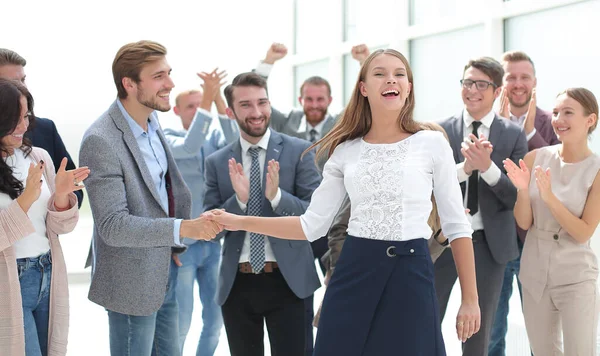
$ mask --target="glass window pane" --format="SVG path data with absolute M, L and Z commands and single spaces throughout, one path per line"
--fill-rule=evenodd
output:
M 381 38 L 394 38 L 390 35 L 395 29 L 397 21 L 380 21 L 382 13 L 404 13 L 404 9 L 401 8 L 402 3 L 394 0 L 373 0 L 369 1 L 349 0 L 344 0 L 343 4 L 344 18 L 344 40 L 353 43 L 363 42 L 366 43 L 381 42 Z
M 343 98 L 343 106 L 347 105 L 348 101 L 349 101 L 355 86 L 358 75 L 360 70 L 360 66 L 358 61 L 352 58 L 351 54 L 346 54 L 348 55 L 344 55 L 344 74 L 343 85 L 344 89 Z
M 340 16 L 341 11 L 339 2 L 335 1 L 301 0 L 297 0 L 295 8 L 295 17 L 296 21 L 295 36 L 295 53 L 302 53 L 319 51 L 324 52 L 334 43 L 339 43 L 340 39 L 334 35 L 339 33 L 339 27 L 337 31 L 332 28 L 332 23 L 331 16 Z M 340 23 L 339 20 L 334 23 Z
M 484 6 L 487 5 L 487 1 L 475 0 L 410 0 L 410 25 L 419 25 L 425 23 L 433 23 L 437 20 L 442 19 L 450 19 L 458 17 L 462 18 L 466 18 L 470 16 L 475 16 L 482 11 Z
M 415 109 L 415 119 L 419 121 L 438 121 L 460 112 L 463 106 L 460 92 L 461 90 L 459 81 L 462 77 L 464 67 L 469 59 L 481 56 L 484 52 L 484 29 L 482 25 L 469 28 L 422 38 L 411 41 L 410 46 L 410 61 L 413 72 L 416 104 Z
M 597 15 L 600 11 L 600 1 L 587 1 L 545 11 L 512 18 L 505 21 L 505 44 L 506 50 L 523 50 L 532 58 L 536 67 L 538 106 L 546 110 L 551 110 L 555 103 L 554 99 L 559 92 L 569 87 L 584 87 L 592 91 L 600 101 L 600 66 L 600 47 L 592 40 L 600 31 L 597 21 Z M 595 152 L 600 153 L 600 132 L 598 128 L 594 133 L 591 141 L 591 147 Z M 538 32 L 531 29 L 543 29 L 543 36 Z M 555 24 L 566 24 L 561 26 Z
M 310 77 L 315 76 L 319 76 L 324 78 L 328 81 L 329 67 L 329 59 L 320 60 L 306 63 L 294 67 L 294 105 L 297 107 L 301 107 L 297 99 L 300 95 L 300 87 L 305 80 Z

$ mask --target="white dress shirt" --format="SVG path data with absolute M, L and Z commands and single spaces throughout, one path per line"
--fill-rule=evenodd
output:
M 48 208 L 48 203 L 51 193 L 44 176 L 41 177 L 43 181 L 39 198 L 32 204 L 27 213 L 28 216 L 36 231 L 15 242 L 13 246 L 15 250 L 16 258 L 30 258 L 37 257 L 48 252 L 50 249 L 49 241 L 46 232 L 46 219 Z M 30 165 L 33 161 L 30 156 L 26 157 L 21 149 L 15 149 L 14 154 L 4 158 L 7 165 L 13 169 L 13 176 L 21 181 L 25 188 Z M 7 193 L 0 193 L 0 209 L 6 209 L 13 201 Z
M 479 177 L 485 181 L 489 186 L 495 186 L 501 178 L 501 173 L 500 168 L 495 165 L 492 161 L 490 167 L 484 172 L 479 172 Z M 491 111 L 480 120 L 482 124 L 478 129 L 478 136 L 483 135 L 489 140 L 490 128 L 495 117 L 494 111 Z M 464 206 L 467 207 L 468 195 L 468 179 L 470 175 L 467 174 L 464 169 L 464 162 L 463 162 L 456 165 L 459 182 L 461 183 L 466 181 L 466 187 L 464 199 Z M 472 133 L 473 128 L 472 124 L 474 120 L 467 110 L 464 110 L 463 115 L 464 125 L 464 132 L 463 132 L 465 140 L 471 140 L 467 137 Z M 475 215 L 468 214 L 472 227 L 475 231 L 484 229 L 480 208 Z
M 244 173 L 249 179 L 252 160 L 252 158 L 248 151 L 251 147 L 261 147 L 258 158 L 260 167 L 261 185 L 263 181 L 265 165 L 266 155 L 267 150 L 271 134 L 270 129 L 267 130 L 259 142 L 255 145 L 240 137 L 240 142 L 242 150 L 242 164 L 244 171 Z M 246 234 L 239 261 L 241 263 L 250 261 L 250 233 L 246 231 Z M 265 261 L 277 262 L 273 252 L 268 238 L 265 238 Z M 272 209 L 276 209 L 281 199 L 281 190 L 278 188 L 275 198 L 271 202 Z M 236 199 L 242 211 L 246 211 L 247 205 L 241 202 L 236 195 Z
M 370 239 L 403 241 L 421 238 L 429 239 L 432 232 L 427 222 L 432 208 L 431 198 L 432 190 L 436 199 L 443 232 L 450 240 L 461 237 L 471 237 L 472 230 L 464 212 L 460 188 L 456 181 L 457 177 L 451 148 L 441 132 L 423 130 L 401 141 L 390 144 L 369 144 L 361 138 L 341 143 L 335 150 L 324 166 L 322 183 L 314 192 L 307 210 L 300 218 L 302 228 L 308 240 L 313 241 L 326 234 L 347 192 L 351 202 L 351 215 L 348 226 L 348 233 L 353 236 Z
M 305 131 L 305 139 L 310 142 L 310 131 L 314 129 L 316 131 L 315 138 L 315 142 L 319 140 L 323 137 L 322 131 L 325 123 L 329 116 L 330 115 L 326 114 L 322 121 L 319 122 L 316 126 L 312 126 L 306 119 L 306 115 L 303 116 L 300 125 L 297 132 L 301 132 Z

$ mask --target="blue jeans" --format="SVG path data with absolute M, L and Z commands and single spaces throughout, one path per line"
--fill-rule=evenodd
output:
M 49 317 L 49 309 L 51 276 L 52 268 L 50 252 L 34 258 L 27 258 L 17 259 L 17 266 L 21 290 L 24 323 L 25 347 L 25 356 L 47 356 Z
M 148 316 L 140 316 L 128 315 L 108 310 L 110 347 L 112 356 L 149 356 L 180 355 L 178 340 L 178 308 L 176 296 L 176 290 L 178 267 L 171 260 L 168 283 L 164 301 L 158 311 Z
M 188 246 L 188 250 L 180 256 L 181 266 L 179 270 L 177 289 L 177 298 L 179 306 L 179 346 L 182 353 L 186 337 L 189 330 L 192 318 L 194 297 L 194 281 L 198 281 L 200 300 L 202 304 L 202 329 L 196 352 L 196 356 L 212 356 L 217 348 L 220 334 L 223 324 L 223 320 L 220 306 L 215 302 L 221 246 L 219 242 L 200 241 Z
M 503 284 L 499 301 L 491 333 L 489 346 L 488 349 L 488 356 L 505 356 L 506 343 L 505 339 L 508 327 L 507 323 L 507 319 L 509 311 L 509 301 L 512 295 L 513 289 L 513 277 L 516 276 L 522 305 L 522 288 L 518 276 L 520 269 L 520 260 L 522 253 L 523 245 L 520 239 L 518 241 L 519 255 L 515 260 L 508 262 L 505 271 Z

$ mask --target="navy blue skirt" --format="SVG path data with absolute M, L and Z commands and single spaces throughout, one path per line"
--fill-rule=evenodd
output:
M 426 239 L 418 239 L 406 241 L 384 241 L 348 236 L 324 297 L 313 356 L 380 356 L 397 355 L 420 356 L 446 356 L 441 329 L 439 309 L 434 286 L 434 271 Z

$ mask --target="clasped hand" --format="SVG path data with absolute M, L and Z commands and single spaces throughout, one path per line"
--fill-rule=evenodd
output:
M 493 146 L 491 142 L 487 140 L 485 136 L 481 134 L 479 138 L 470 133 L 469 140 L 462 141 L 461 148 L 461 152 L 465 158 L 464 167 L 465 173 L 470 175 L 474 169 L 483 173 L 488 170 L 492 163 L 491 158 L 491 154 L 493 151 Z

